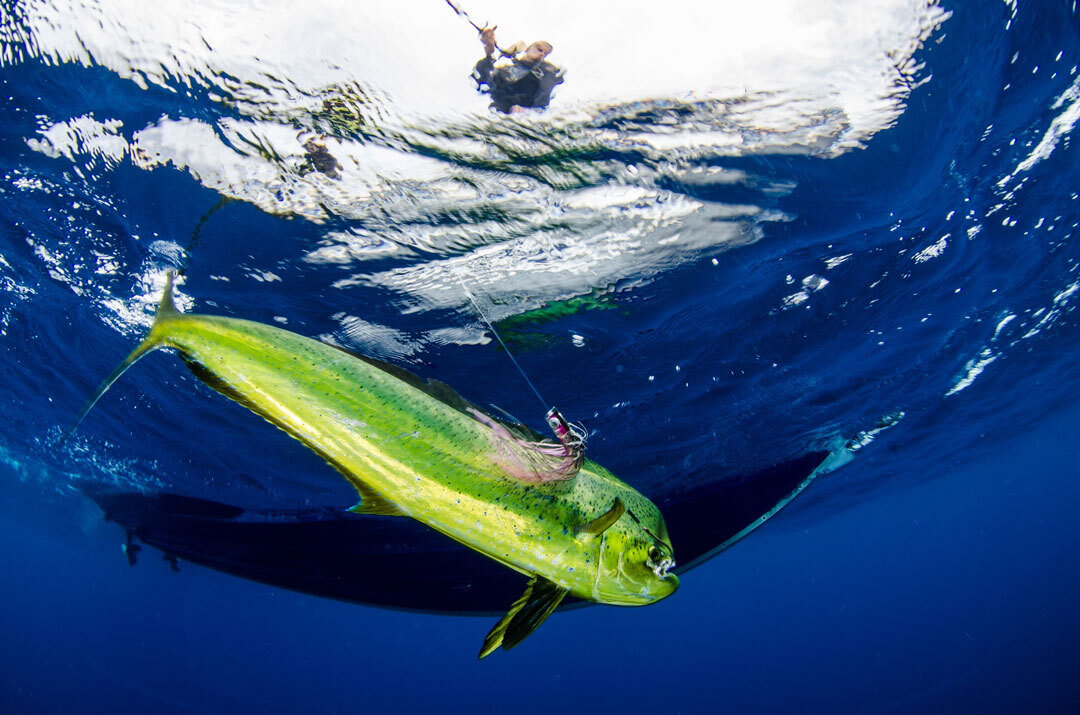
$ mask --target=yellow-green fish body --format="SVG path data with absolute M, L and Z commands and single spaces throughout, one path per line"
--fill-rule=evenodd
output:
M 101 387 L 90 406 L 127 367 L 158 346 L 175 348 L 196 374 L 218 390 L 266 418 L 322 456 L 348 479 L 362 496 L 353 512 L 409 516 L 531 578 L 525 594 L 489 635 L 482 657 L 501 645 L 511 647 L 537 628 L 567 593 L 598 603 L 641 605 L 661 599 L 676 590 L 679 580 L 668 572 L 674 561 L 663 518 L 654 503 L 589 459 L 572 478 L 543 479 L 544 456 L 504 425 L 474 409 L 441 383 L 421 383 L 413 375 L 282 329 L 246 320 L 178 313 L 172 305 L 170 281 L 150 335 Z

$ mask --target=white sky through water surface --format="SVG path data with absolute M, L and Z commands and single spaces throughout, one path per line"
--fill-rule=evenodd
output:
M 844 1 L 762 0 L 755 2 L 576 2 L 513 3 L 475 0 L 460 5 L 478 22 L 497 24 L 500 44 L 546 38 L 556 46 L 551 61 L 567 70 L 567 82 L 558 89 L 554 110 L 663 98 L 730 98 L 756 92 L 776 92 L 843 111 L 852 125 L 852 136 L 862 138 L 894 119 L 897 67 L 906 72 L 919 44 L 948 14 L 927 0 L 848 0 Z M 129 0 L 27 2 L 30 26 L 41 53 L 64 62 L 92 60 L 127 77 L 188 79 L 224 71 L 244 82 L 266 84 L 269 77 L 284 80 L 302 90 L 359 79 L 386 97 L 388 103 L 418 117 L 450 117 L 485 109 L 486 101 L 474 93 L 467 73 L 482 54 L 474 30 L 442 0 L 406 0 L 389 4 L 315 0 L 302 4 L 273 0 L 248 3 L 181 0 L 166 3 Z
M 763 0 L 756 2 L 579 2 L 511 3 L 475 0 L 461 4 L 476 21 L 497 24 L 500 44 L 546 38 L 556 47 L 550 59 L 566 70 L 566 82 L 557 91 L 550 116 L 601 105 L 659 99 L 728 99 L 767 91 L 846 115 L 851 140 L 861 140 L 890 123 L 899 112 L 898 81 L 920 44 L 948 15 L 934 3 L 923 0 L 849 0 L 845 1 Z M 263 0 L 257 3 L 176 1 L 152 4 L 140 0 L 27 2 L 29 23 L 40 53 L 59 61 L 92 61 L 138 81 L 190 80 L 224 73 L 256 85 L 310 90 L 358 80 L 375 90 L 391 111 L 423 121 L 466 116 L 486 110 L 486 100 L 475 93 L 467 74 L 481 54 L 475 31 L 442 0 L 406 0 L 394 3 L 362 3 L 325 0 L 303 3 Z

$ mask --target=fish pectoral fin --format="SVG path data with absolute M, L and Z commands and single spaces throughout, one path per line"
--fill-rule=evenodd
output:
M 626 508 L 619 497 L 616 497 L 613 505 L 609 511 L 602 515 L 584 524 L 580 525 L 575 528 L 574 533 L 577 538 L 598 536 L 609 528 L 626 512 Z
M 359 493 L 361 497 L 361 502 L 351 507 L 347 511 L 358 514 L 389 516 L 409 516 L 396 505 L 383 497 L 366 485 L 356 480 L 350 479 L 350 482 Z
M 540 626 L 558 606 L 569 590 L 539 576 L 533 576 L 529 581 L 523 594 L 512 604 L 510 608 L 486 636 L 478 658 L 483 659 L 501 646 L 508 650 L 517 645 Z
M 408 516 L 405 512 L 401 511 L 396 505 L 380 498 L 369 499 L 365 497 L 361 502 L 348 509 L 347 511 L 358 514 L 370 515 L 393 516 Z

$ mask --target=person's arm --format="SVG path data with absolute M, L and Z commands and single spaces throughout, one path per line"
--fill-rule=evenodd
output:
M 496 47 L 494 27 L 482 30 L 480 34 L 480 38 L 485 50 L 485 57 L 478 61 L 475 66 L 472 75 L 477 82 L 479 89 L 483 85 L 492 86 L 492 73 L 494 70 L 494 61 L 493 57 Z
M 485 49 L 486 56 L 490 59 L 496 50 L 496 41 L 494 31 L 497 26 L 485 29 L 480 32 L 480 39 Z

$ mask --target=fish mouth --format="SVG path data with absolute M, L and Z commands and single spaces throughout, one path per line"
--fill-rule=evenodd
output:
M 658 579 L 663 580 L 667 579 L 670 576 L 669 571 L 676 566 L 676 562 L 672 558 L 669 557 L 661 559 L 658 564 L 651 564 L 654 573 Z

